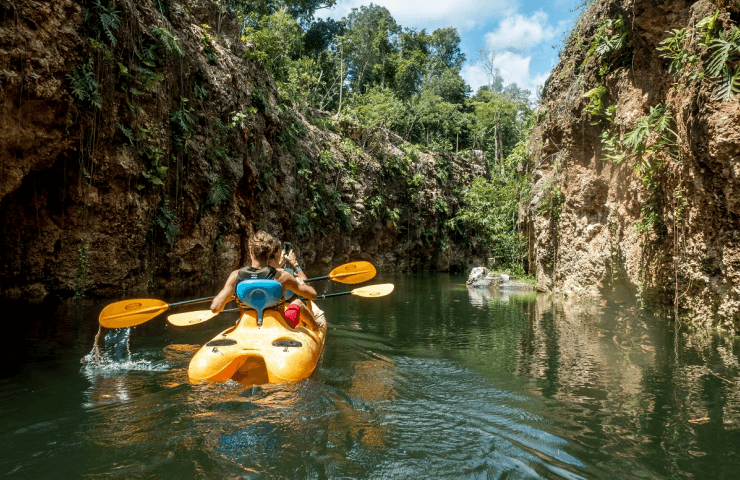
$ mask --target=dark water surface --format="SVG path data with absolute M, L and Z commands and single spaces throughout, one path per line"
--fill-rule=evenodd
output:
M 372 283 L 395 282 L 397 291 L 382 300 L 342 297 L 321 302 L 330 324 L 323 360 L 313 377 L 301 383 L 247 388 L 237 384 L 190 385 L 186 376 L 189 359 L 200 346 L 234 321 L 233 313 L 186 330 L 167 325 L 163 316 L 143 325 L 109 338 L 106 364 L 82 365 L 79 360 L 90 352 L 101 308 L 109 302 L 85 300 L 53 306 L 23 306 L 22 314 L 12 315 L 6 305 L 4 319 L 21 331 L 5 337 L 5 374 L 0 382 L 0 476 L 4 478 L 68 479 L 416 478 L 740 478 L 740 341 L 717 335 L 676 333 L 672 323 L 614 301 L 601 305 L 565 304 L 532 294 L 490 296 L 468 293 L 462 276 L 384 276 Z M 322 290 L 341 291 L 342 285 L 326 285 Z

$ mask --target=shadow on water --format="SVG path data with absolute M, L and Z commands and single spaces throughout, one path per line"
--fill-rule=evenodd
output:
M 135 328 L 107 334 L 102 362 L 83 364 L 97 330 L 96 319 L 105 302 L 82 301 L 43 306 L 26 306 L 27 316 L 17 340 L 5 353 L 10 367 L 0 382 L 0 412 L 2 419 L 0 473 L 10 478 L 561 478 L 731 478 L 740 465 L 738 340 L 710 333 L 686 334 L 660 319 L 624 303 L 570 304 L 529 293 L 467 291 L 463 277 L 435 276 L 387 276 L 377 281 L 396 283 L 394 295 L 377 299 L 327 300 L 321 304 L 330 323 L 323 359 L 313 378 L 296 384 L 244 387 L 236 383 L 191 385 L 187 378 L 187 363 L 200 346 L 235 320 L 232 314 L 186 330 L 172 327 L 161 318 Z

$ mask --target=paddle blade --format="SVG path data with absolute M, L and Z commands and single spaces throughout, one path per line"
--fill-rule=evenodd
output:
M 381 284 L 379 285 L 372 285 L 355 289 L 351 291 L 352 295 L 368 298 L 380 297 L 385 296 L 391 293 L 394 289 L 394 284 Z
M 167 319 L 170 324 L 177 326 L 189 326 L 205 322 L 218 315 L 209 310 L 202 310 L 198 311 L 194 311 L 170 315 Z
M 130 327 L 138 325 L 151 319 L 168 309 L 168 304 L 159 300 L 149 299 L 133 299 L 112 303 L 104 308 L 99 317 L 99 323 L 104 327 L 113 329 Z
M 363 261 L 341 265 L 330 272 L 329 277 L 331 280 L 345 284 L 355 284 L 370 280 L 376 276 L 376 269 L 371 263 Z

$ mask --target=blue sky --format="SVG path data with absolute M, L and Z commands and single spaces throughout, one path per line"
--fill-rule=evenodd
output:
M 437 28 L 453 26 L 457 28 L 462 40 L 461 47 L 469 60 L 462 70 L 462 76 L 474 90 L 488 82 L 485 70 L 480 64 L 472 63 L 479 58 L 478 51 L 482 49 L 496 52 L 493 63 L 500 70 L 506 84 L 513 83 L 534 93 L 537 86 L 542 85 L 557 62 L 557 50 L 551 47 L 557 46 L 573 25 L 578 12 L 571 12 L 582 0 L 551 0 L 547 1 L 519 0 L 373 0 L 372 3 L 386 7 L 400 25 L 419 29 L 425 28 L 429 33 Z M 370 0 L 339 0 L 337 5 L 331 10 L 318 13 L 338 20 L 347 15 L 353 7 L 370 4 Z

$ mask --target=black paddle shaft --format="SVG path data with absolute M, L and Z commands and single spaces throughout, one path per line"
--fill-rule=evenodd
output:
M 169 307 L 177 306 L 182 305 L 197 303 L 205 302 L 211 300 L 216 297 L 211 297 L 203 298 L 199 299 L 183 301 L 169 304 Z
M 322 299 L 326 299 L 326 298 L 339 296 L 348 295 L 352 293 L 352 291 L 348 291 L 344 292 L 336 293 L 320 295 L 316 297 L 317 300 Z

